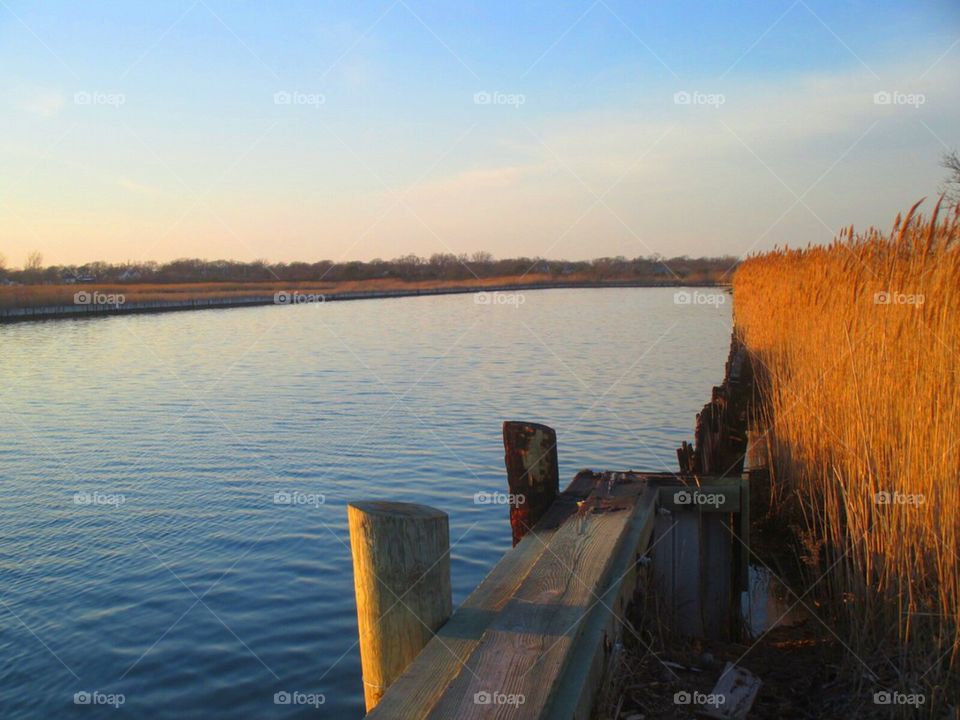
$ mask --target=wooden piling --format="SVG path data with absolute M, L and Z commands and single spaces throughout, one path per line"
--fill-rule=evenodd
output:
M 348 504 L 348 516 L 360 641 L 360 651 L 366 708 L 368 712 L 376 706 L 386 689 L 406 668 L 449 617 L 452 611 L 449 547 L 449 523 L 446 513 L 427 506 L 407 503 L 368 501 Z
M 559 475 L 556 434 L 553 429 L 542 424 L 512 421 L 502 423 L 508 485 L 511 496 L 510 514 L 513 542 L 515 547 L 552 504 L 559 494 Z

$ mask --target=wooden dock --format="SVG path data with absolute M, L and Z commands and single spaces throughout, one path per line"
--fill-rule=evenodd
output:
M 451 718 L 590 719 L 600 689 L 620 651 L 625 632 L 634 633 L 626 619 L 627 607 L 638 597 L 652 593 L 670 609 L 665 620 L 681 635 L 731 639 L 738 631 L 740 592 L 745 589 L 746 565 L 739 538 L 748 537 L 749 483 L 741 479 L 742 457 L 725 476 L 704 476 L 693 470 L 719 467 L 731 460 L 731 442 L 741 442 L 727 421 L 742 414 L 731 390 L 741 370 L 735 344 L 725 379 L 698 420 L 695 447 L 678 451 L 681 473 L 581 470 L 563 492 L 550 491 L 557 481 L 554 431 L 536 423 L 505 423 L 504 435 L 510 489 L 535 488 L 542 506 L 510 508 L 515 545 L 421 649 L 398 667 L 395 660 L 384 666 L 380 658 L 364 658 L 365 676 L 369 662 L 381 662 L 374 674 L 385 686 L 368 708 L 370 720 L 447 720 Z M 402 581 L 393 588 L 385 581 L 379 590 L 405 604 L 413 600 Z

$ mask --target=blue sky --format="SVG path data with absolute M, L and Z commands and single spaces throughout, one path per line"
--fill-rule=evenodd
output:
M 0 218 L 0 251 L 13 266 L 38 249 L 48 263 L 166 259 L 185 256 L 283 260 L 345 259 L 488 250 L 499 256 L 593 257 L 603 255 L 737 255 L 774 246 L 825 242 L 844 224 L 888 226 L 897 212 L 938 188 L 943 150 L 960 145 L 960 9 L 953 2 L 672 2 L 466 3 L 395 0 L 372 2 L 35 2 L 0 1 Z

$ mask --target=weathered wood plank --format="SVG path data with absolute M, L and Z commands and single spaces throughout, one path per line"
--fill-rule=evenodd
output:
M 530 422 L 504 421 L 503 426 L 503 437 L 508 485 L 512 501 L 510 505 L 510 518 L 514 547 L 527 534 L 552 504 L 559 493 L 559 476 L 556 432 L 548 426 Z
M 657 514 L 652 488 L 647 495 L 640 498 L 630 531 L 613 561 L 610 578 L 605 581 L 605 591 L 597 593 L 604 601 L 595 605 L 586 621 L 584 632 L 576 652 L 572 653 L 560 679 L 556 683 L 544 717 L 571 720 L 588 720 L 592 718 L 597 691 L 600 687 L 618 643 L 628 630 L 623 620 L 628 605 L 633 598 L 638 582 L 638 559 L 649 547 Z
M 447 688 L 464 670 L 464 666 L 478 645 L 484 632 L 527 577 L 564 520 L 576 511 L 578 501 L 585 499 L 593 489 L 595 479 L 592 473 L 585 471 L 578 474 L 529 534 L 494 567 L 488 575 L 442 627 L 400 677 L 396 679 L 375 709 L 367 717 L 371 720 L 398 719 L 413 720 L 426 718 Z
M 391 683 L 404 671 L 429 641 L 435 631 L 451 616 L 452 604 L 450 573 L 448 516 L 441 511 L 419 504 L 376 501 L 350 503 L 347 508 L 353 564 L 365 701 L 368 710 L 375 706 Z
M 733 576 L 734 570 L 732 540 L 730 529 L 730 515 L 717 513 L 705 513 L 701 515 L 703 621 L 705 636 L 712 639 L 731 639 L 732 635 L 731 613 L 733 605 Z
M 494 620 L 467 665 L 467 671 L 460 673 L 429 716 L 433 720 L 452 718 L 541 718 L 573 648 L 585 630 L 587 618 L 597 602 L 597 595 L 607 589 L 605 583 L 612 581 L 613 560 L 632 526 L 638 495 L 645 484 L 636 483 L 616 486 L 613 494 L 621 508 L 599 512 L 584 512 L 566 522 L 559 530 L 515 594 Z M 603 504 L 597 492 L 589 502 Z M 523 698 L 522 704 L 511 704 L 510 699 Z M 652 492 L 647 503 L 653 503 Z
M 701 538 L 700 513 L 695 510 L 684 510 L 673 513 L 674 553 L 673 591 L 672 600 L 676 631 L 685 636 L 703 636 L 700 556 Z

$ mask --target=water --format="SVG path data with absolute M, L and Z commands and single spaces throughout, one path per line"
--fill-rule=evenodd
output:
M 500 423 L 507 418 L 545 422 L 558 430 L 562 484 L 582 467 L 674 470 L 676 445 L 692 436 L 694 417 L 721 376 L 729 341 L 730 307 L 674 303 L 671 289 L 528 291 L 520 304 L 477 305 L 469 295 L 191 312 L 0 326 L 0 479 L 0 717 L 361 718 L 362 694 L 345 504 L 355 498 L 389 499 L 430 504 L 450 513 L 454 602 L 460 603 L 511 544 L 507 508 L 473 503 L 476 491 L 505 489 Z M 324 694 L 320 708 L 275 705 L 274 694 L 283 691 Z M 324 495 L 324 504 L 275 505 L 276 491 Z M 74 705 L 75 692 L 100 692 L 96 701 L 124 699 L 119 709 Z

